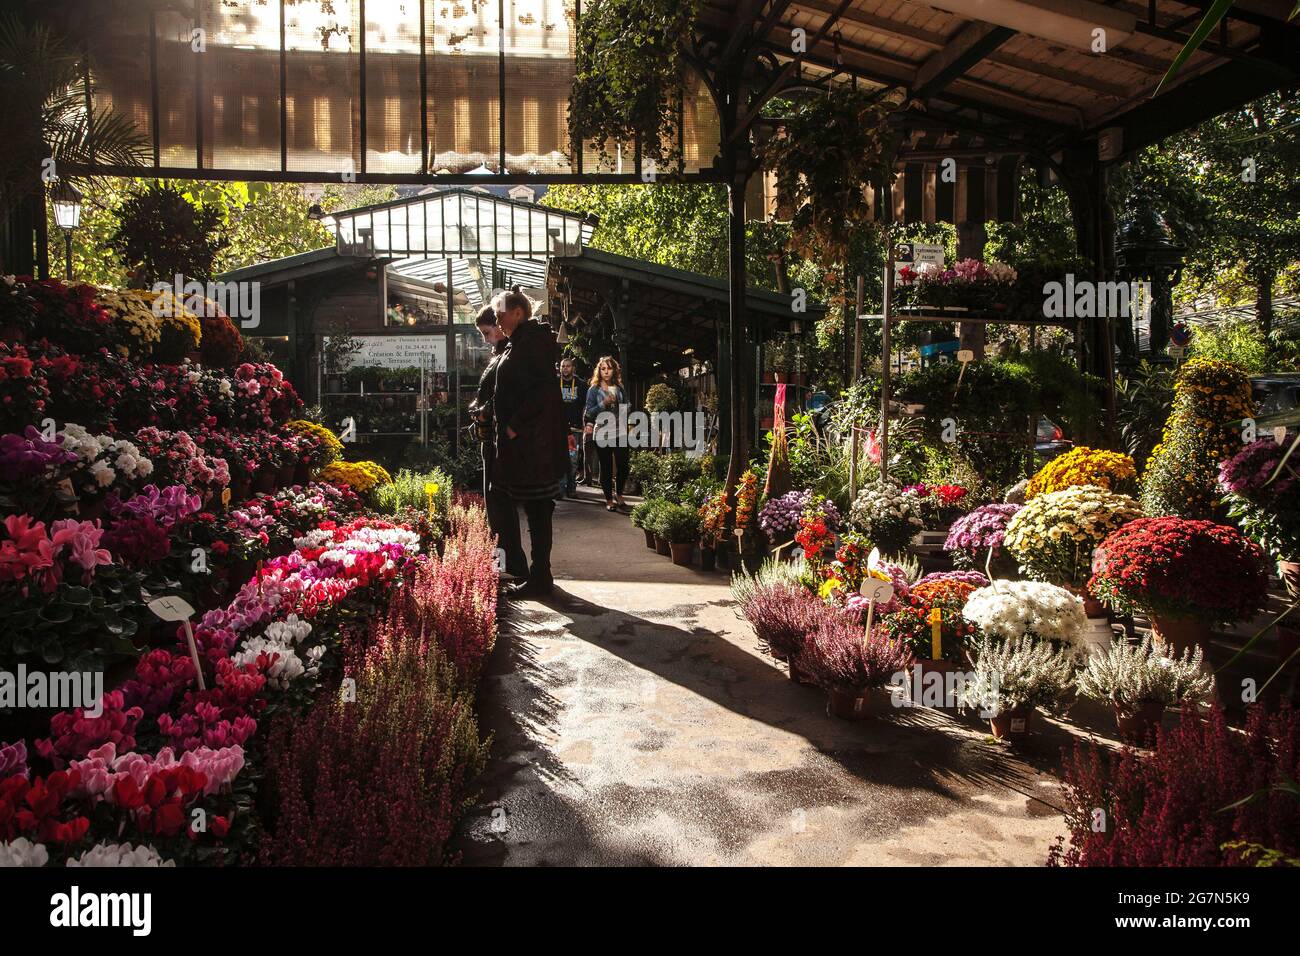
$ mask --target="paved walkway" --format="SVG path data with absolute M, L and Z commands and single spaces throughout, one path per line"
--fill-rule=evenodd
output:
M 760 652 L 752 631 L 730 602 L 726 574 L 677 567 L 648 549 L 625 515 L 611 515 L 584 489 L 584 500 L 557 506 L 555 568 L 561 593 L 545 605 L 526 601 L 509 612 L 482 688 L 482 720 L 495 737 L 482 797 L 459 841 L 467 865 L 669 864 L 799 865 L 954 864 L 1039 865 L 1056 836 L 1064 833 L 1059 785 L 1048 772 L 1072 732 L 1055 723 L 1017 757 L 995 744 L 973 719 L 968 724 L 930 711 L 910 711 L 886 722 L 851 723 L 826 715 L 821 691 L 790 683 L 783 669 Z

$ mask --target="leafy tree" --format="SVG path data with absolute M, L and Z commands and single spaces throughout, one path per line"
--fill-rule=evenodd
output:
M 1120 176 L 1115 198 L 1125 208 L 1148 200 L 1165 212 L 1175 238 L 1187 248 L 1184 282 L 1176 293 L 1181 300 L 1208 293 L 1224 304 L 1254 298 L 1258 323 L 1266 337 L 1274 323 L 1273 299 L 1276 289 L 1294 286 L 1300 254 L 1300 134 L 1300 108 L 1274 93 L 1193 128 L 1143 152 Z
M 170 280 L 177 275 L 202 281 L 212 279 L 216 255 L 228 242 L 219 211 L 210 205 L 199 205 L 189 199 L 181 187 L 166 181 L 158 181 L 127 197 L 116 210 L 118 225 L 109 238 L 109 245 L 130 272 L 140 267 L 142 280 L 147 284 Z

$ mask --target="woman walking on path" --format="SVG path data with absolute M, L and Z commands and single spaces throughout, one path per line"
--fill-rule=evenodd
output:
M 510 291 L 497 293 L 491 302 L 498 324 L 508 342 L 496 365 L 494 377 L 494 434 L 496 451 L 490 487 L 503 491 L 513 502 L 505 519 L 518 540 L 518 516 L 513 503 L 521 503 L 528 519 L 532 561 L 527 582 L 511 591 L 512 596 L 537 597 L 550 595 L 553 585 L 551 563 L 552 517 L 561 477 L 567 473 L 568 459 L 565 420 L 556 368 L 557 348 L 555 335 L 548 325 L 531 318 L 531 302 L 516 285 Z
M 606 412 L 619 416 L 619 407 L 628 404 L 623 388 L 619 363 L 611 356 L 603 356 L 596 365 L 586 397 L 585 416 L 587 423 L 594 426 L 596 451 L 600 462 L 601 482 L 608 512 L 625 506 L 623 491 L 628 472 L 629 452 L 624 434 L 616 428 L 601 428 L 597 423 L 599 417 Z
M 503 490 L 492 486 L 492 473 L 495 456 L 495 445 L 492 427 L 496 368 L 508 342 L 497 322 L 496 314 L 490 305 L 484 307 L 476 318 L 476 325 L 485 342 L 492 348 L 493 355 L 481 376 L 476 396 L 469 410 L 476 423 L 477 438 L 480 442 L 483 467 L 483 493 L 489 526 L 505 556 L 505 576 L 521 580 L 527 577 L 528 563 L 522 548 L 515 504 Z

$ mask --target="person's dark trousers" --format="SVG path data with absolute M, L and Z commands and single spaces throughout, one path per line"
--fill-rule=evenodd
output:
M 528 576 L 528 562 L 522 547 L 516 504 L 505 492 L 499 489 L 491 489 L 485 495 L 485 506 L 490 529 L 497 535 L 498 545 L 505 553 L 505 572 L 513 576 L 522 579 Z
M 531 566 L 528 571 L 528 581 L 546 584 L 552 583 L 551 555 L 553 536 L 553 528 L 552 521 L 555 504 L 554 500 L 548 498 L 521 502 L 528 522 L 531 550 Z M 516 522 L 516 536 L 519 528 Z
M 505 552 L 505 572 L 520 579 L 526 578 L 528 571 L 528 563 L 522 548 L 518 518 L 513 500 L 503 490 L 491 488 L 489 479 L 491 459 L 484 454 L 484 490 L 485 510 L 490 529 L 498 538 L 498 546 Z
M 616 485 L 618 496 L 622 496 L 629 465 L 629 449 L 622 446 L 609 447 L 597 446 L 601 473 L 601 485 L 606 501 L 614 501 Z
M 596 444 L 592 435 L 584 435 L 584 465 L 585 479 L 588 484 L 595 484 L 598 479 L 599 464 Z

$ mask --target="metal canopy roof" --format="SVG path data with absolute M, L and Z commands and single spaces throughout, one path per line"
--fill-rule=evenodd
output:
M 627 339 L 626 362 L 632 372 L 646 376 L 657 370 L 673 370 L 717 357 L 719 322 L 725 323 L 729 291 L 725 280 L 588 248 L 579 256 L 552 258 L 548 264 L 547 287 L 553 305 L 558 302 L 569 324 L 584 327 L 595 324 L 614 332 L 624 320 Z M 806 315 L 794 313 L 791 296 L 750 288 L 745 299 L 749 314 L 771 327 L 788 324 L 792 319 L 812 318 L 827 311 L 822 304 L 808 300 Z
M 69 0 L 41 10 L 88 49 L 96 103 L 131 115 L 152 143 L 152 161 L 143 168 L 95 167 L 107 173 L 305 181 L 481 183 L 483 174 L 498 182 L 637 181 L 642 173 L 637 149 L 626 143 L 606 162 L 592 143 L 575 152 L 568 142 L 566 121 L 573 69 L 578 0 Z M 1108 160 L 1272 90 L 1297 83 L 1297 26 L 1286 22 L 1293 0 L 1236 0 L 1219 30 L 1186 65 L 1171 90 L 1150 99 L 1160 78 L 1212 0 L 928 0 L 707 0 L 678 128 L 685 177 L 717 180 L 721 122 L 705 77 L 745 43 L 764 49 L 776 65 L 793 64 L 803 82 L 851 82 L 906 91 L 901 161 L 922 160 L 940 150 L 964 163 L 991 155 L 1095 145 L 1103 129 L 1120 148 Z M 1094 28 L 1106 29 L 1106 52 L 1092 52 L 1089 39 Z M 809 49 L 793 54 L 801 30 Z
M 339 254 L 383 258 L 472 258 L 497 257 L 543 260 L 549 256 L 576 254 L 589 240 L 596 224 L 587 216 L 464 189 L 452 189 L 427 193 L 332 214 L 323 221 L 335 232 Z

